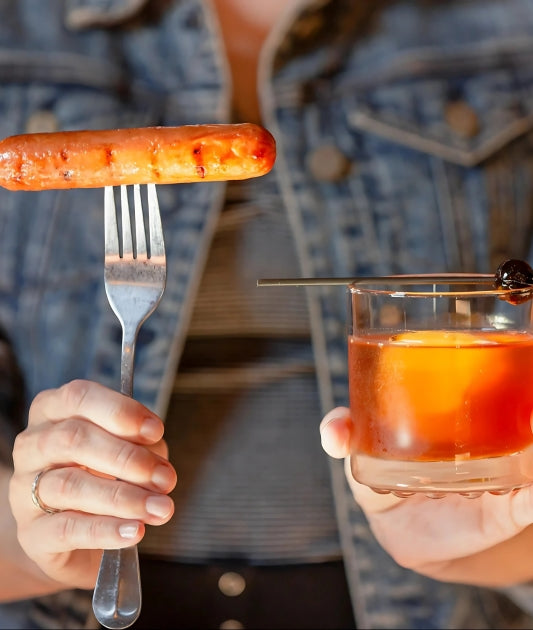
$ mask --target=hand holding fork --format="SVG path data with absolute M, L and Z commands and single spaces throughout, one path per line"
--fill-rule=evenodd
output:
M 105 262 L 104 273 L 105 287 L 109 302 L 122 325 L 121 392 L 132 397 L 135 347 L 138 332 L 142 324 L 153 312 L 161 300 L 166 282 L 166 261 L 162 227 L 155 184 L 147 184 L 149 247 L 147 251 L 145 225 L 139 184 L 133 186 L 135 239 L 132 234 L 127 187 L 121 185 L 121 217 L 122 247 L 120 244 L 114 197 L 114 188 L 105 187 Z M 126 628 L 133 624 L 140 614 L 142 600 L 137 545 L 123 549 L 104 550 L 93 596 L 93 610 L 97 619 L 104 627 L 114 629 Z

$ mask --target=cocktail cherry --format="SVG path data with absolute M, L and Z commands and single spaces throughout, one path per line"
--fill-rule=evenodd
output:
M 519 304 L 533 298 L 533 269 L 527 262 L 517 259 L 509 259 L 504 261 L 499 265 L 495 275 L 495 285 L 497 288 L 510 289 L 524 289 L 524 292 L 516 293 L 505 298 L 508 301 L 514 304 Z

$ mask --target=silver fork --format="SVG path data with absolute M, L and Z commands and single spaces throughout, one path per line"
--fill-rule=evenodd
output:
M 132 397 L 135 347 L 138 332 L 143 322 L 153 313 L 163 294 L 166 281 L 166 261 L 162 227 L 155 185 L 147 184 L 148 211 L 149 253 L 147 249 L 142 203 L 139 184 L 133 186 L 135 235 L 135 242 L 132 235 L 127 186 L 121 186 L 121 208 L 122 248 L 120 246 L 113 187 L 106 187 L 104 200 L 105 218 L 105 256 L 104 277 L 106 293 L 111 306 L 121 323 L 122 330 L 121 377 L 121 392 Z M 115 550 L 104 550 L 93 595 L 93 613 L 102 626 L 113 629 L 126 628 L 133 624 L 140 614 L 142 600 L 137 545 Z

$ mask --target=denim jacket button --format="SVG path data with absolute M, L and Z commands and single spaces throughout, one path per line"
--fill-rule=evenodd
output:
M 308 157 L 308 167 L 313 176 L 319 181 L 328 182 L 336 182 L 342 179 L 347 173 L 350 167 L 350 161 L 338 148 L 332 145 L 322 145 L 313 150 Z
M 219 577 L 218 586 L 220 591 L 225 595 L 229 597 L 235 597 L 240 595 L 246 589 L 246 582 L 243 576 L 235 572 L 226 572 Z
M 447 103 L 445 110 L 445 118 L 448 125 L 457 135 L 467 139 L 475 137 L 480 132 L 479 118 L 473 108 L 463 101 L 458 100 Z
M 37 110 L 28 117 L 25 127 L 25 133 L 41 133 L 57 131 L 59 127 L 57 118 L 54 113 L 48 110 Z

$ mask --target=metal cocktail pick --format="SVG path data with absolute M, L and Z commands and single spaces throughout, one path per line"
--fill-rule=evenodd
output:
M 444 274 L 435 275 L 431 274 L 417 274 L 414 275 L 372 276 L 360 277 L 335 277 L 313 278 L 306 277 L 298 278 L 266 278 L 257 280 L 257 286 L 331 286 L 335 285 L 370 284 L 374 282 L 387 282 L 393 284 L 402 284 L 414 282 L 421 284 L 443 284 L 453 282 L 453 284 L 462 284 L 485 283 L 494 285 L 495 277 L 493 274 L 482 274 L 475 276 L 468 274 L 452 274 L 448 275 Z
M 533 287 L 533 269 L 527 262 L 516 259 L 509 259 L 504 261 L 499 265 L 495 274 L 471 274 L 465 273 L 437 274 L 416 274 L 376 276 L 307 278 L 266 278 L 257 280 L 257 286 L 323 286 L 334 285 L 371 284 L 375 282 L 397 284 L 413 283 L 424 284 L 460 284 L 485 283 L 490 284 L 495 288 L 508 289 L 527 289 Z

